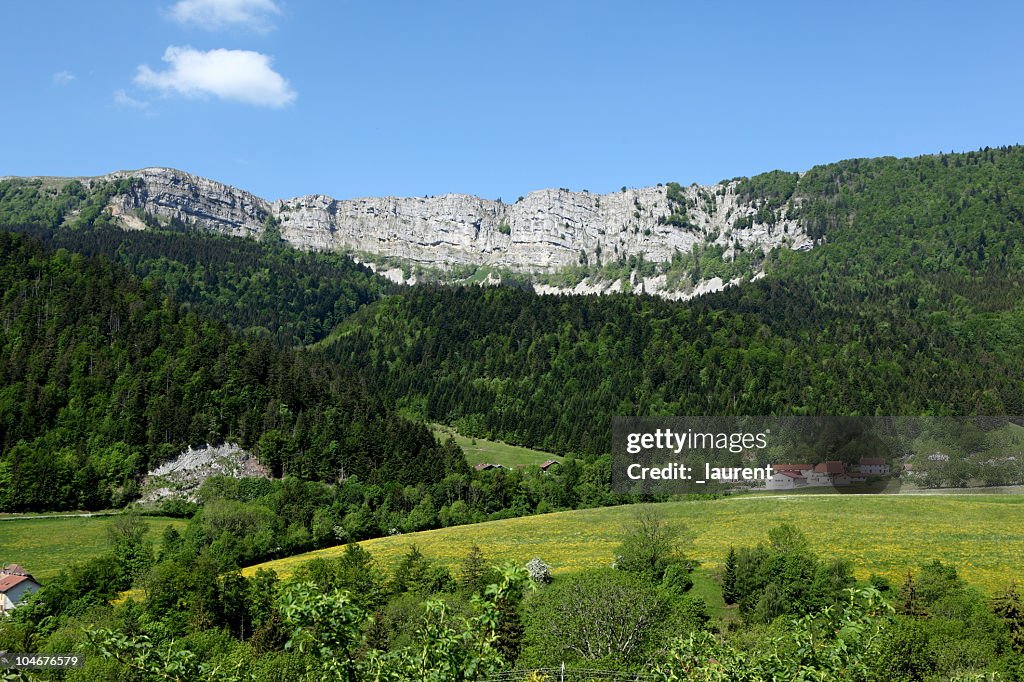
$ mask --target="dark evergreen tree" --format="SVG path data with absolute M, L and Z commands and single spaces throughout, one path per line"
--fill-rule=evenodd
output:
M 914 617 L 919 617 L 924 615 L 925 613 L 912 572 L 908 570 L 906 578 L 900 588 L 896 605 L 897 612 L 903 615 Z
M 722 581 L 722 590 L 723 598 L 726 604 L 732 604 L 736 603 L 737 599 L 736 573 L 737 569 L 737 556 L 734 548 L 731 546 L 725 563 Z
M 478 545 L 474 543 L 470 549 L 462 563 L 459 584 L 462 589 L 470 593 L 478 593 L 482 588 L 489 569 L 486 558 Z
M 993 612 L 1002 619 L 1008 628 L 1012 647 L 1017 653 L 1024 654 L 1024 602 L 1015 584 L 1012 584 L 994 597 L 991 604 Z

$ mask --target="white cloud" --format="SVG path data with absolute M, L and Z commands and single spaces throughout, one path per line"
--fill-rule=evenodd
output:
M 149 105 L 149 102 L 139 100 L 134 98 L 127 94 L 125 90 L 121 89 L 117 89 L 113 95 L 114 103 L 121 107 L 143 110 L 148 109 Z
M 137 85 L 160 90 L 166 93 L 175 92 L 188 97 L 198 97 L 208 95 L 258 106 L 281 107 L 293 101 L 297 96 L 285 79 L 271 68 L 269 56 L 253 51 L 218 49 L 205 52 L 189 47 L 169 46 L 162 59 L 170 65 L 165 71 L 156 72 L 146 65 L 139 66 L 134 81 Z
M 170 8 L 170 16 L 179 23 L 195 25 L 206 30 L 216 30 L 236 26 L 240 26 L 262 32 L 268 31 L 274 28 L 271 18 L 282 13 L 275 0 L 180 0 Z
M 54 83 L 61 86 L 65 86 L 71 83 L 75 79 L 75 75 L 69 71 L 63 70 L 53 74 L 52 78 Z

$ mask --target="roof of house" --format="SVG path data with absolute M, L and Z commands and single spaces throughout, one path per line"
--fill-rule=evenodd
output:
M 545 461 L 539 465 L 541 469 L 545 470 L 549 468 L 553 465 L 559 464 L 559 462 L 555 460 L 550 459 Z
M 864 466 L 865 465 L 874 466 L 883 465 L 887 464 L 885 458 L 863 457 L 859 461 L 860 465 Z
M 499 467 L 499 465 L 490 463 L 478 463 L 473 467 L 477 470 L 488 470 Z
M 808 464 L 774 464 L 772 466 L 774 470 L 778 472 L 785 471 L 803 471 L 812 469 L 814 465 Z
M 817 464 L 814 468 L 814 471 L 818 473 L 839 474 L 845 473 L 845 464 L 840 461 L 828 461 Z
M 25 576 L 30 576 L 30 574 L 18 564 L 5 564 L 0 570 L 0 574 L 16 575 Z
M 9 591 L 14 587 L 23 582 L 28 581 L 37 584 L 30 576 L 24 575 L 12 575 L 4 574 L 0 576 L 0 593 L 5 593 Z
M 786 470 L 776 472 L 779 474 L 795 479 L 804 479 L 805 477 L 800 473 L 796 471 Z

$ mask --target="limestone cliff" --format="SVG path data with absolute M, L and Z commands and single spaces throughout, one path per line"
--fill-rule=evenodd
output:
M 283 237 L 299 249 L 337 250 L 359 255 L 363 260 L 427 266 L 443 272 L 457 266 L 481 266 L 521 273 L 553 273 L 582 263 L 591 266 L 641 255 L 648 262 L 666 262 L 700 244 L 719 244 L 729 258 L 735 249 L 809 248 L 810 244 L 796 221 L 788 218 L 784 207 L 760 223 L 757 202 L 745 202 L 736 193 L 737 182 L 706 186 L 660 186 L 625 190 L 604 195 L 553 189 L 535 191 L 511 204 L 459 194 L 420 198 L 385 197 L 341 200 L 317 194 L 271 202 L 224 184 L 163 167 L 113 173 L 106 178 L 134 177 L 133 189 L 112 199 L 109 209 L 129 227 L 139 227 L 129 218 L 138 210 L 191 223 L 216 232 L 238 236 L 259 236 L 268 215 L 278 219 Z

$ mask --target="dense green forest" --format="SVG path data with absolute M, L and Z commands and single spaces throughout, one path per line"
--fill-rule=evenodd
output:
M 89 256 L 103 255 L 187 307 L 224 322 L 249 336 L 269 338 L 283 346 L 310 344 L 322 339 L 347 316 L 389 290 L 387 281 L 340 254 L 301 252 L 270 236 L 259 241 L 226 237 L 200 232 L 176 219 L 162 222 L 150 214 L 138 214 L 152 228 L 144 231 L 126 231 L 110 223 L 108 216 L 97 210 L 119 186 L 100 184 L 89 193 L 74 181 L 62 188 L 44 187 L 40 182 L 11 180 L 0 182 L 0 226 L 34 236 L 52 249 L 63 249 Z
M 341 368 L 328 367 L 311 355 L 280 348 L 268 340 L 245 339 L 221 324 L 182 307 L 151 284 L 139 281 L 110 262 L 61 251 L 51 252 L 27 237 L 0 232 L 0 322 L 0 510 L 95 508 L 124 504 L 132 499 L 138 475 L 154 464 L 177 454 L 187 445 L 233 441 L 255 449 L 276 476 L 287 473 L 309 479 L 331 480 L 343 473 L 368 480 L 404 484 L 430 483 L 467 466 L 459 449 L 439 446 L 428 429 L 396 415 Z
M 53 253 L 30 237 L 0 232 L 0 277 L 5 293 L 0 309 L 3 321 L 0 420 L 0 507 L 3 511 L 89 509 L 126 505 L 137 495 L 140 475 L 191 445 L 231 441 L 253 450 L 281 482 L 255 480 L 213 496 L 217 504 L 206 515 L 221 513 L 239 523 L 223 521 L 207 534 L 210 544 L 217 540 L 222 560 L 237 565 L 343 541 L 546 511 L 626 502 L 611 494 L 609 457 L 575 459 L 555 473 L 541 477 L 540 470 L 473 472 L 455 443 L 438 444 L 425 426 L 410 422 L 373 395 L 347 365 L 336 365 L 312 354 L 281 347 L 261 334 L 251 338 L 176 302 L 157 279 L 140 280 L 102 256 L 86 257 L 61 249 Z M 171 502 L 165 511 L 191 515 L 196 506 Z M 282 503 L 283 490 L 301 490 L 301 502 Z M 89 245 L 96 231 L 85 231 L 81 237 Z
M 641 296 L 539 297 L 514 289 L 419 287 L 381 301 L 348 320 L 322 353 L 340 363 L 359 363 L 367 382 L 431 419 L 454 423 L 467 434 L 497 438 L 553 451 L 604 452 L 609 446 L 609 417 L 616 414 L 1020 414 L 1024 408 L 1024 225 L 1024 148 L 905 159 L 853 160 L 815 168 L 804 175 L 771 173 L 741 182 L 740 191 L 773 207 L 791 202 L 810 231 L 825 242 L 808 253 L 779 253 L 765 279 L 681 304 Z
M 572 297 L 538 296 L 519 288 L 422 286 L 395 290 L 341 256 L 299 253 L 279 244 L 213 237 L 174 220 L 152 231 L 119 231 L 102 208 L 119 184 L 53 186 L 37 181 L 0 182 L 0 221 L 10 229 L 30 232 L 59 252 L 39 272 L 8 259 L 5 292 L 4 368 L 0 476 L 19 481 L 5 509 L 93 506 L 130 500 L 134 475 L 186 444 L 233 439 L 260 450 L 273 469 L 323 481 L 355 473 L 365 479 L 382 456 L 350 451 L 347 439 L 362 431 L 327 414 L 385 414 L 389 411 L 454 424 L 463 432 L 559 452 L 596 456 L 608 452 L 610 417 L 615 414 L 1018 414 L 1024 411 L 1024 310 L 1020 304 L 1024 269 L 1024 147 L 904 159 L 851 160 L 814 168 L 802 175 L 775 172 L 740 181 L 739 192 L 768 215 L 786 205 L 822 243 L 808 253 L 780 253 L 770 259 L 767 278 L 681 304 L 643 296 Z M 26 491 L 36 485 L 31 462 L 41 457 L 82 480 Z M 70 256 L 70 252 L 107 258 L 99 261 Z

